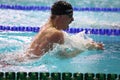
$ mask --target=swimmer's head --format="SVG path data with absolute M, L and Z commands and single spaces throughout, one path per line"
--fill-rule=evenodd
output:
M 50 19 L 52 22 L 52 26 L 54 26 L 56 28 L 62 30 L 60 29 L 65 30 L 69 28 L 69 24 L 74 20 L 73 15 L 73 9 L 71 4 L 65 1 L 60 1 L 62 0 L 56 2 L 52 5 L 51 10 L 51 15 Z
M 65 1 L 58 1 L 56 2 L 52 5 L 51 12 L 52 15 L 66 15 L 73 14 L 73 9 L 71 4 Z

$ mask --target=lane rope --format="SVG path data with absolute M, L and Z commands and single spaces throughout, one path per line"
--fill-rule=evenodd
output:
M 44 11 L 52 9 L 48 6 L 28 6 L 16 5 L 12 5 L 0 4 L 0 9 L 7 9 L 20 10 L 27 10 L 40 11 Z M 105 8 L 91 7 L 92 8 L 87 7 L 85 8 L 73 7 L 74 11 L 89 11 L 102 12 L 100 11 L 107 12 L 120 12 L 120 8 Z
M 85 31 L 86 34 L 90 34 L 103 35 L 115 35 L 119 36 L 120 34 L 120 29 L 101 29 L 87 28 L 70 28 L 64 31 L 67 31 L 65 32 L 72 33 L 78 33 L 82 31 Z M 39 32 L 40 28 L 41 27 L 37 27 L 25 26 L 6 26 L 0 25 L 0 31 L 15 31 L 28 32 Z

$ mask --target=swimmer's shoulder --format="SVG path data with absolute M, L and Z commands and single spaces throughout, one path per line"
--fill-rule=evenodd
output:
M 63 32 L 58 30 L 54 30 L 54 33 L 53 31 L 50 39 L 52 39 L 50 40 L 56 42 L 57 43 L 61 43 L 61 45 L 64 41 L 64 37 Z

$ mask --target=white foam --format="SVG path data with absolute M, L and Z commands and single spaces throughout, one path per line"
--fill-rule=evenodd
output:
M 63 57 L 67 58 L 74 57 L 83 52 L 87 50 L 88 50 L 89 46 L 87 44 L 91 42 L 92 42 L 92 38 L 88 37 L 85 33 L 84 31 L 79 33 L 75 34 L 72 35 L 67 33 L 63 31 L 64 35 L 64 44 L 60 45 L 58 44 L 54 44 L 54 48 L 52 52 L 48 52 L 52 55 L 56 55 L 55 56 L 57 55 L 57 57 Z
M 65 35 L 65 45 L 68 45 L 74 48 L 81 49 L 81 50 L 85 50 L 87 48 L 86 44 L 92 41 L 92 38 L 90 38 L 86 35 L 84 31 L 82 32 L 80 32 L 74 35 L 68 36 Z M 65 32 L 64 32 L 65 34 L 67 33 Z M 67 35 L 69 35 L 68 33 Z

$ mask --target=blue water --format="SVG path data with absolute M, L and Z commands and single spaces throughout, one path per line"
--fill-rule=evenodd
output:
M 73 6 L 84 7 L 118 7 L 119 9 L 120 5 L 120 1 L 118 0 L 114 0 L 116 1 L 112 0 L 89 0 L 91 1 L 87 0 L 86 1 L 84 0 L 77 1 L 73 0 L 64 0 L 70 2 Z M 9 4 L 16 5 L 14 4 L 23 5 L 51 5 L 56 1 L 58 0 L 49 0 L 51 1 L 43 0 L 27 0 L 23 1 L 17 0 L 0 0 L 0 4 Z
M 102 42 L 105 44 L 105 50 L 101 51 L 95 51 L 97 50 L 90 51 L 86 51 L 73 58 L 65 59 L 61 58 L 50 52 L 50 54 L 47 54 L 41 58 L 27 63 L 22 63 L 17 65 L 7 66 L 4 67 L 0 65 L 0 71 L 38 71 L 61 72 L 83 72 L 81 73 L 89 72 L 100 73 L 98 72 L 111 73 L 120 73 L 120 68 L 119 70 L 120 62 L 120 36 L 115 36 L 97 35 L 90 35 L 95 41 Z M 105 28 L 120 29 L 120 13 L 118 12 L 79 12 L 75 11 L 73 17 L 74 15 L 74 21 L 70 26 L 70 27 L 89 28 Z M 0 9 L 0 25 L 21 26 L 33 26 L 31 27 L 39 26 L 43 25 L 48 19 L 50 15 L 50 11 L 29 11 Z M 11 60 L 9 59 L 10 57 L 12 62 L 12 57 L 16 54 L 24 52 L 29 44 L 36 33 L 20 32 L 0 32 L 0 55 L 8 55 L 6 59 Z M 101 7 L 106 8 L 104 7 L 113 8 L 119 8 L 120 6 L 120 2 L 119 0 L 113 1 L 115 0 L 82 0 L 78 1 L 72 0 L 66 0 L 68 1 L 75 7 Z M 43 0 L 27 0 L 23 1 L 17 0 L 0 0 L 0 4 L 4 4 L 15 5 L 15 4 L 22 5 L 29 5 L 40 6 L 42 5 L 47 6 L 51 6 L 55 0 L 49 1 L 50 2 Z M 4 59 L 2 58 L 4 57 L 0 56 L 0 60 Z M 13 56 L 9 55 L 10 54 L 13 54 L 11 55 Z
M 17 54 L 18 52 L 19 54 L 22 53 L 25 49 L 25 47 L 29 44 L 36 33 L 21 32 L 1 32 L 0 35 L 0 54 L 6 55 L 7 54 L 13 54 L 8 56 L 5 58 L 9 60 L 8 63 L 11 62 L 12 62 L 12 66 L 1 67 L 0 71 L 28 71 L 26 72 L 35 71 L 43 71 L 48 72 L 46 71 L 53 72 L 80 72 L 84 73 L 89 72 L 98 73 L 102 72 L 103 73 L 115 73 L 119 74 L 120 72 L 120 68 L 119 70 L 120 62 L 119 64 L 120 58 L 120 45 L 120 36 L 115 36 L 97 35 L 87 35 L 91 37 L 96 41 L 99 42 L 103 42 L 105 45 L 105 50 L 101 51 L 100 49 L 99 51 L 95 50 L 85 51 L 78 55 L 72 58 L 62 58 L 53 53 L 56 51 L 54 51 L 50 52 L 42 57 L 38 59 L 27 62 L 19 63 L 15 64 L 12 61 L 12 57 L 9 59 L 10 56 L 13 56 Z M 2 58 L 2 56 L 0 60 L 4 59 Z
M 89 27 L 96 28 L 120 28 L 120 13 L 118 12 L 87 12 L 89 11 L 84 12 L 78 11 L 74 11 L 74 19 L 75 21 L 69 26 L 74 27 L 84 27 L 91 28 Z M 50 11 L 28 11 L 16 10 L 12 10 L 0 9 L 0 24 L 5 25 L 10 25 L 15 26 L 13 25 L 20 26 L 40 26 L 44 24 L 48 19 L 50 15 Z M 119 0 L 113 1 L 115 0 L 89 0 L 85 1 L 85 0 L 76 1 L 70 0 L 66 0 L 69 2 L 74 6 L 72 7 L 86 8 L 86 7 L 90 8 L 94 7 L 103 8 L 120 8 L 120 2 Z M 0 4 L 15 5 L 15 4 L 20 5 L 26 6 L 24 5 L 33 6 L 40 6 L 42 5 L 47 6 L 51 6 L 55 0 L 50 1 L 40 0 L 27 0 L 23 1 L 17 0 L 11 1 L 13 0 L 0 0 Z

